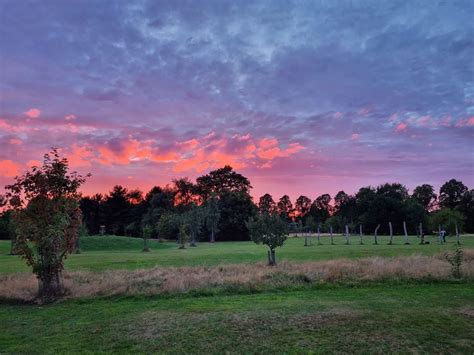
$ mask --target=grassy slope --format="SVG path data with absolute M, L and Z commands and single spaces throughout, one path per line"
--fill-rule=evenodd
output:
M 228 352 L 303 352 L 314 351 L 320 353 L 346 352 L 353 353 L 411 352 L 422 353 L 471 353 L 474 348 L 474 292 L 471 284 L 446 284 L 404 285 L 376 285 L 359 288 L 341 288 L 290 290 L 284 292 L 206 297 L 100 299 L 82 301 L 71 301 L 42 307 L 27 305 L 4 305 L 0 307 L 0 352 L 45 353 L 118 351 L 125 352 L 222 353 Z
M 98 271 L 110 269 L 133 269 L 157 266 L 178 266 L 215 265 L 225 263 L 241 263 L 265 261 L 266 255 L 266 247 L 258 246 L 251 242 L 200 243 L 198 247 L 179 251 L 175 243 L 159 243 L 150 240 L 151 253 L 141 253 L 143 244 L 140 239 L 106 236 L 103 237 L 84 237 L 81 242 L 82 254 L 70 256 L 66 263 L 66 270 L 87 270 Z M 282 260 L 301 261 L 334 259 L 335 258 L 358 258 L 370 256 L 390 256 L 420 254 L 436 254 L 453 248 L 454 243 L 451 239 L 446 245 L 438 245 L 436 238 L 430 238 L 432 244 L 426 245 L 418 245 L 416 237 L 411 237 L 412 245 L 403 245 L 403 237 L 396 237 L 394 245 L 387 245 L 387 237 L 381 237 L 378 245 L 373 245 L 372 237 L 366 236 L 364 245 L 359 245 L 358 238 L 353 237 L 350 245 L 344 245 L 344 240 L 341 236 L 335 238 L 336 245 L 330 245 L 328 236 L 322 239 L 323 245 L 316 245 L 316 240 L 313 240 L 314 246 L 304 247 L 304 238 L 292 238 L 287 241 L 284 247 L 277 250 L 277 259 Z M 28 271 L 28 269 L 18 257 L 8 255 L 10 243 L 6 241 L 0 241 L 0 272 L 11 272 Z M 474 248 L 474 236 L 464 236 L 462 240 L 464 247 Z

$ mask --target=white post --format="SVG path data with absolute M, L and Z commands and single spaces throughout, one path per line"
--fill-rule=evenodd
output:
M 331 245 L 335 244 L 334 243 L 333 240 L 333 232 L 332 225 L 330 225 L 330 231 Z
M 321 244 L 320 239 L 320 224 L 318 224 L 317 231 L 317 236 L 318 244 Z
M 348 225 L 345 225 L 345 235 L 346 243 L 344 244 L 349 244 L 349 229 Z
M 378 224 L 375 230 L 374 235 L 374 244 L 378 244 L 377 234 L 379 227 L 380 229 L 380 224 Z
M 420 240 L 420 244 L 424 244 L 423 228 L 422 224 L 420 221 L 419 228 Z
M 406 223 L 407 222 L 403 221 L 404 234 L 405 238 L 405 243 L 406 245 L 410 244 L 409 241 L 407 230 Z
M 362 224 L 360 224 L 359 232 L 360 236 L 360 244 L 363 244 L 363 237 L 362 228 Z
M 438 227 L 438 231 L 439 243 L 442 244 L 443 244 L 443 242 L 441 230 L 441 226 L 439 224 Z

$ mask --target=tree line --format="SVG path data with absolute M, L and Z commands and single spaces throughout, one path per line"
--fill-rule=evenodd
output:
M 247 222 L 259 214 L 276 214 L 287 223 L 290 231 L 299 232 L 321 231 L 328 232 L 330 228 L 336 233 L 344 233 L 347 224 L 350 232 L 358 232 L 361 224 L 364 234 L 372 234 L 380 223 L 379 234 L 389 234 L 388 222 L 392 223 L 394 234 L 402 234 L 404 221 L 410 234 L 418 234 L 420 222 L 428 233 L 441 227 L 454 235 L 456 225 L 463 232 L 474 232 L 474 190 L 469 188 L 460 181 L 452 179 L 443 184 L 438 192 L 429 184 L 418 185 L 411 194 L 405 186 L 399 183 L 387 183 L 374 187 L 369 186 L 361 188 L 353 195 L 340 191 L 333 197 L 328 194 L 322 194 L 313 199 L 302 194 L 293 202 L 287 194 L 276 200 L 268 192 L 254 202 L 250 194 L 252 187 L 249 179 L 227 166 L 198 177 L 194 182 L 187 178 L 173 180 L 172 185 L 156 186 L 146 193 L 139 190 L 132 190 L 116 185 L 109 193 L 82 197 L 79 202 L 83 218 L 82 234 L 106 234 L 178 240 L 180 235 L 189 234 L 192 244 L 199 240 L 215 241 L 250 240 Z M 9 211 L 4 211 L 0 218 L 0 239 L 10 239 L 12 234 Z

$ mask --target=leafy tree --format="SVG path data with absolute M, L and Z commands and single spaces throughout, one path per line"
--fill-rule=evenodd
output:
M 105 200 L 103 194 L 96 194 L 90 197 L 85 197 L 81 198 L 80 202 L 80 206 L 82 213 L 84 222 L 87 228 L 89 234 L 99 234 L 100 226 L 105 223 L 105 219 L 104 204 Z
M 148 244 L 148 240 L 152 235 L 153 229 L 151 225 L 147 224 L 145 224 L 142 228 L 142 234 L 144 243 L 143 252 L 149 252 L 150 250 Z
M 184 211 L 191 208 L 191 204 L 195 202 L 197 198 L 196 193 L 196 186 L 187 178 L 177 179 L 173 180 L 174 187 L 175 193 L 175 205 L 179 209 Z
M 186 247 L 186 242 L 190 241 L 189 240 L 189 224 L 185 223 L 183 223 L 179 226 L 178 241 L 179 245 L 179 249 L 185 249 Z
M 179 216 L 172 212 L 164 212 L 160 217 L 158 223 L 156 227 L 160 238 L 172 240 L 177 240 L 180 224 Z
M 422 184 L 424 185 L 417 186 L 414 190 L 412 196 L 412 198 L 419 202 L 425 209 L 426 213 L 427 212 L 433 209 L 436 203 L 437 197 L 437 196 L 432 185 L 426 184 Z
M 119 185 L 116 185 L 106 198 L 104 202 L 105 224 L 108 233 L 116 235 L 125 235 L 126 226 L 132 222 L 131 217 L 131 203 L 129 199 L 129 193 L 127 189 Z
M 338 213 L 348 201 L 350 196 L 343 191 L 339 191 L 334 198 L 335 203 L 334 204 L 335 213 Z
M 207 228 L 210 233 L 210 241 L 211 243 L 215 242 L 215 236 L 218 231 L 219 223 L 221 215 L 217 198 L 213 193 L 207 201 L 205 207 L 206 207 L 205 214 L 205 223 Z
M 69 173 L 69 167 L 67 159 L 59 157 L 58 151 L 54 149 L 49 153 L 44 155 L 42 167 L 35 166 L 23 175 L 15 178 L 15 182 L 5 187 L 6 192 L 5 198 L 12 209 L 16 235 L 15 250 L 26 262 L 32 269 L 39 281 L 38 297 L 44 301 L 50 301 L 63 293 L 62 276 L 62 271 L 64 267 L 64 259 L 73 251 L 82 220 L 81 211 L 79 207 L 79 197 L 78 188 L 85 182 L 85 178 L 75 172 Z
M 218 229 L 218 239 L 223 241 L 228 240 L 250 240 L 249 232 L 245 222 L 257 213 L 257 208 L 253 202 L 251 196 L 245 192 L 222 191 L 219 197 L 218 203 L 220 214 Z
M 203 207 L 194 205 L 191 206 L 189 211 L 182 215 L 182 224 L 187 224 L 187 231 L 189 232 L 191 239 L 191 246 L 196 247 L 197 236 L 200 232 L 202 228 L 204 221 L 204 214 Z
M 465 192 L 459 204 L 456 208 L 456 210 L 462 213 L 465 217 L 465 223 L 464 228 L 466 232 L 473 233 L 474 231 L 474 190 L 472 189 Z
M 293 207 L 292 203 L 288 195 L 283 195 L 280 199 L 277 205 L 277 208 L 279 216 L 283 219 L 288 222 L 292 222 Z
M 252 240 L 257 244 L 262 244 L 267 245 L 269 249 L 268 254 L 268 259 L 269 265 L 275 265 L 276 263 L 275 249 L 282 246 L 287 238 L 288 230 L 287 231 L 288 226 L 286 221 L 276 214 L 261 214 L 249 220 L 247 224 Z
M 463 230 L 465 218 L 459 211 L 446 208 L 444 208 L 435 212 L 430 216 L 431 228 L 434 229 L 438 229 L 438 225 L 445 229 L 449 234 L 454 235 L 456 228 L 457 224 L 459 231 Z
M 205 201 L 214 193 L 220 196 L 224 191 L 229 192 L 239 192 L 248 194 L 252 187 L 248 178 L 234 171 L 231 166 L 226 165 L 222 168 L 210 172 L 209 174 L 196 178 L 197 187 L 197 191 L 200 195 L 203 201 Z
M 306 196 L 302 195 L 297 198 L 297 199 L 295 203 L 295 210 L 297 214 L 297 218 L 300 219 L 304 219 L 304 218 L 310 210 L 311 206 L 311 199 Z
M 448 208 L 453 209 L 457 207 L 460 203 L 464 195 L 469 189 L 460 181 L 454 180 L 456 179 L 452 179 L 447 182 L 441 186 L 439 196 L 439 204 L 441 208 Z
M 331 216 L 332 208 L 330 204 L 331 200 L 331 196 L 328 194 L 324 194 L 317 197 L 313 202 L 310 209 L 309 214 L 317 221 L 323 223 Z
M 258 207 L 260 213 L 274 213 L 277 209 L 276 203 L 275 202 L 270 194 L 267 193 L 262 196 L 261 196 L 259 200 Z

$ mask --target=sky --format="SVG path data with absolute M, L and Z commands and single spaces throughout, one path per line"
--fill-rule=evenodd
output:
M 51 147 L 57 147 L 78 173 L 93 173 L 83 188 L 85 194 L 110 191 L 114 184 L 145 190 L 186 176 L 192 179 L 227 164 L 251 179 L 255 198 L 269 191 L 276 199 L 287 193 L 294 199 L 303 193 L 313 199 L 322 193 L 355 192 L 363 186 L 399 181 L 411 189 L 426 182 L 437 187 L 452 177 L 474 187 L 474 1 L 363 1 L 343 0 L 279 1 L 227 1 L 223 0 L 165 1 L 60 0 L 56 1 L 1 0 L 0 5 L 0 187 L 11 182 L 14 176 L 37 164 Z

